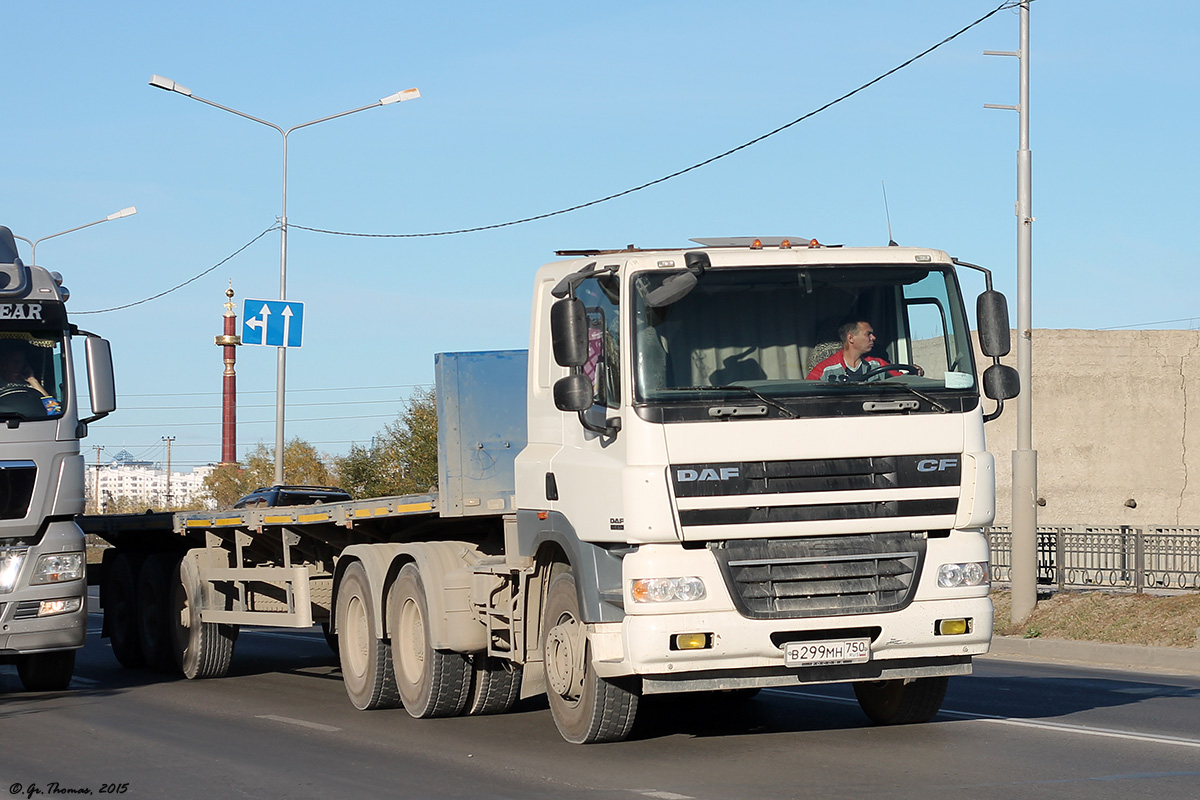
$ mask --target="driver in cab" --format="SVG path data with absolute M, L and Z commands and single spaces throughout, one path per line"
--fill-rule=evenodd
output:
M 58 400 L 51 396 L 34 375 L 30 366 L 29 351 L 30 346 L 27 342 L 11 339 L 0 339 L 0 410 L 12 410 L 31 417 L 57 414 L 62 410 Z
M 837 330 L 842 347 L 839 351 L 816 364 L 808 374 L 806 379 L 836 382 L 855 382 L 881 380 L 885 378 L 900 375 L 902 371 L 881 369 L 889 366 L 889 362 L 877 357 L 868 355 L 875 345 L 876 335 L 870 323 L 865 320 L 844 323 Z M 918 369 L 918 374 L 923 374 L 923 370 Z

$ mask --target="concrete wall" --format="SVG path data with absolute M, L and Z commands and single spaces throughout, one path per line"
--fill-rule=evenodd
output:
M 1038 524 L 1200 524 L 1200 388 L 1196 381 L 1200 360 L 1200 330 L 1133 331 L 1035 330 L 1033 334 L 1032 439 L 1038 455 L 1038 497 L 1046 503 L 1038 509 Z M 1011 521 L 1011 467 L 1016 438 L 1017 403 L 1009 400 L 1001 417 L 986 425 L 987 441 L 997 463 L 997 525 Z M 1002 361 L 1015 367 L 1016 336 L 1013 332 L 1013 353 Z M 985 412 L 993 408 L 991 401 L 984 400 Z

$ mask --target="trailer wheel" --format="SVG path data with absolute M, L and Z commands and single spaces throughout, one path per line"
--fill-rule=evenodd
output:
M 73 675 L 76 657 L 76 650 L 59 651 L 20 655 L 16 663 L 19 678 L 24 688 L 30 692 L 61 691 L 68 687 Z
M 138 564 L 132 555 L 127 553 L 116 553 L 107 566 L 103 585 L 104 605 L 104 625 L 114 657 L 124 668 L 136 668 L 144 665 L 145 661 L 142 653 L 138 632 L 137 586 L 136 577 Z
M 353 705 L 361 711 L 395 707 L 399 702 L 392 666 L 391 650 L 375 629 L 369 584 L 365 569 L 356 561 L 348 566 L 339 583 L 336 610 L 338 652 L 346 691 Z
M 482 654 L 478 654 L 472 657 L 472 685 L 466 709 L 468 715 L 480 715 L 507 713 L 519 698 L 522 676 L 522 667 L 512 662 Z
M 187 679 L 220 678 L 227 674 L 232 658 L 239 627 L 234 625 L 202 622 L 201 615 L 205 590 L 200 578 L 198 563 L 192 558 L 185 556 L 178 567 L 179 578 L 172 588 L 171 623 L 173 654 L 177 665 Z
M 856 697 L 863 712 L 873 721 L 881 725 L 904 724 L 927 722 L 935 716 L 941 707 L 948 685 L 949 677 L 937 677 L 861 682 L 853 683 Z
M 137 593 L 138 633 L 145 662 L 148 667 L 159 672 L 174 672 L 177 666 L 173 654 L 170 611 L 172 607 L 171 576 L 178 564 L 172 554 L 158 553 L 147 557 L 139 572 Z
M 562 572 L 551 580 L 545 604 L 542 625 L 542 650 L 549 703 L 555 723 L 564 739 L 575 744 L 621 741 L 629 734 L 635 720 L 639 697 L 631 692 L 598 676 L 591 663 L 584 624 L 580 614 L 575 582 L 572 572 Z
M 389 595 L 388 620 L 392 635 L 392 661 L 395 667 L 397 689 L 405 708 L 413 718 L 445 717 L 459 715 L 467 704 L 472 671 L 465 655 L 456 652 L 436 650 L 432 647 L 429 626 L 429 611 L 422 580 L 416 564 L 402 566 Z

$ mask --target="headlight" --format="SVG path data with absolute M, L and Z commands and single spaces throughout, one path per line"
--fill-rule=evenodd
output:
M 683 577 L 681 578 L 649 578 L 634 580 L 631 587 L 631 594 L 636 603 L 656 603 L 676 601 L 692 601 L 705 599 L 706 591 L 703 581 L 697 577 Z
M 10 592 L 14 586 L 28 550 L 23 548 L 0 549 L 0 592 Z
M 938 585 L 942 588 L 955 588 L 980 586 L 988 584 L 988 562 L 971 562 L 956 564 L 944 564 L 940 566 L 938 574 Z
M 84 561 L 82 552 L 43 555 L 37 560 L 31 580 L 31 584 L 42 584 L 63 582 L 81 579 L 84 574 Z

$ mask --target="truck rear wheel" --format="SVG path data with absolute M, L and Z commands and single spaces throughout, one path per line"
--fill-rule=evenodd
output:
M 413 718 L 446 717 L 460 714 L 467 703 L 471 677 L 471 668 L 465 655 L 456 652 L 435 650 L 431 643 L 428 604 L 419 571 L 415 564 L 409 563 L 400 570 L 389 595 L 388 620 L 392 635 L 392 662 L 395 668 L 396 685 L 404 707 Z
M 478 653 L 472 659 L 472 683 L 466 713 L 470 715 L 500 714 L 509 711 L 519 698 L 522 675 L 522 667 L 512 662 Z
M 143 656 L 148 667 L 159 672 L 174 672 L 177 666 L 173 655 L 170 612 L 172 575 L 177 567 L 176 556 L 169 554 L 159 553 L 148 556 L 140 568 L 137 591 L 138 630 Z
M 137 587 L 137 569 L 139 565 L 129 553 L 114 553 L 106 567 L 103 587 L 104 611 L 104 627 L 107 633 L 114 657 L 124 668 L 135 668 L 145 665 L 138 634 Z
M 201 618 L 205 590 L 200 578 L 199 567 L 195 559 L 185 556 L 178 566 L 179 579 L 172 588 L 171 623 L 173 658 L 185 677 L 189 679 L 220 678 L 227 674 L 232 659 L 238 628 L 234 625 L 203 622 Z
M 366 571 L 358 561 L 348 566 L 339 583 L 336 610 L 338 652 L 345 687 L 351 703 L 359 710 L 370 710 L 395 707 L 399 702 L 392 666 L 391 650 L 375 629 L 373 608 Z
M 76 650 L 26 654 L 19 657 L 16 664 L 19 677 L 24 689 L 35 692 L 65 690 L 69 685 L 73 675 L 76 657 Z
M 551 580 L 545 604 L 542 626 L 542 650 L 549 703 L 555 723 L 564 739 L 575 744 L 621 741 L 629 734 L 635 720 L 639 699 L 637 695 L 598 676 L 591 662 L 584 623 L 580 614 L 575 582 L 572 572 L 562 572 Z
M 856 697 L 863 712 L 874 722 L 885 725 L 927 722 L 935 716 L 941 707 L 948 685 L 949 677 L 937 677 L 861 682 L 853 683 Z

